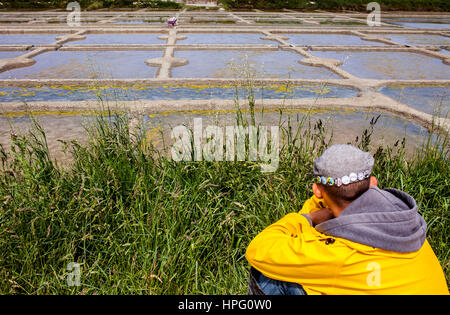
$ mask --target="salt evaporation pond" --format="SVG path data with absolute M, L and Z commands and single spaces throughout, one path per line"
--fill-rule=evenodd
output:
M 160 24 L 165 23 L 165 21 L 157 20 L 120 20 L 113 22 L 116 24 Z
M 421 80 L 428 80 L 433 79 L 446 80 L 450 80 L 450 67 L 447 66 L 439 59 L 420 54 L 403 52 L 381 52 L 377 51 L 367 52 L 356 51 L 334 52 L 314 51 L 312 54 L 319 57 L 341 60 L 344 64 L 339 67 L 358 77 L 373 79 L 398 79 Z
M 19 51 L 0 51 L 0 59 L 7 58 L 12 58 L 17 57 L 26 53 L 27 52 Z
M 417 86 L 390 86 L 381 88 L 380 92 L 400 102 L 426 113 L 442 117 L 449 117 L 450 111 L 450 87 L 446 86 L 426 86 L 421 85 Z
M 223 44 L 234 45 L 265 44 L 278 44 L 274 41 L 262 40 L 263 34 L 247 33 L 229 33 L 231 34 L 223 33 L 178 33 L 182 36 L 186 36 L 186 40 L 178 40 L 176 44 Z
M 410 28 L 427 29 L 450 29 L 450 23 L 449 23 L 445 21 L 436 21 L 436 20 L 425 22 L 408 22 L 400 21 L 396 19 L 397 20 L 387 20 L 383 21 L 388 23 L 401 26 Z
M 0 37 L 0 45 L 21 45 L 25 44 L 34 45 L 42 45 L 54 43 L 56 41 L 56 37 L 61 36 L 57 34 L 44 34 L 46 35 L 40 34 L 9 34 L 5 35 L 1 34 Z
M 157 68 L 145 65 L 146 60 L 162 56 L 162 51 L 56 51 L 54 52 L 48 52 L 32 58 L 37 62 L 33 65 L 28 67 L 15 69 L 0 73 L 0 79 L 55 79 L 100 78 L 153 78 L 156 74 Z
M 450 37 L 441 36 L 437 35 L 423 34 L 388 34 L 384 36 L 394 41 L 401 44 L 405 44 L 413 46 L 416 45 L 433 45 L 437 46 L 446 45 L 450 45 Z
M 286 41 L 292 44 L 303 46 L 309 45 L 330 46 L 340 45 L 345 46 L 375 46 L 386 45 L 378 42 L 371 41 L 367 41 L 363 40 L 356 36 L 348 35 L 337 35 L 315 34 L 282 34 L 282 35 L 290 38 Z
M 157 38 L 165 34 L 158 33 L 155 34 L 151 33 L 148 34 L 91 34 L 85 35 L 86 39 L 78 41 L 70 42 L 69 41 L 68 45 L 72 44 L 77 45 L 90 45 L 113 44 L 163 44 L 166 42 Z
M 284 110 L 280 121 L 280 113 L 276 111 L 269 111 L 265 110 L 263 116 L 260 111 L 256 111 L 256 122 L 266 126 L 277 126 L 282 121 L 282 127 L 286 128 L 289 117 L 293 128 L 297 128 L 299 122 L 306 116 L 310 119 L 312 126 L 321 119 L 325 131 L 329 136 L 332 131 L 334 143 L 345 143 L 355 141 L 356 137 L 361 137 L 363 130 L 369 127 L 369 121 L 379 115 L 375 113 L 369 113 L 354 111 L 315 110 L 311 111 L 291 110 Z M 62 150 L 63 146 L 60 140 L 67 141 L 76 139 L 82 143 L 86 143 L 88 138 L 85 128 L 90 126 L 97 118 L 90 112 L 81 113 L 71 112 L 66 113 L 34 112 L 34 117 L 43 128 L 46 133 L 46 137 L 51 156 L 61 162 L 70 160 L 70 156 Z M 170 138 L 171 128 L 180 125 L 191 126 L 194 118 L 202 118 L 203 126 L 218 124 L 219 126 L 236 125 L 236 113 L 232 111 L 205 111 L 190 112 L 164 112 L 145 115 L 143 119 L 143 126 L 145 133 L 145 138 L 150 141 L 158 148 L 162 148 L 162 133 L 166 146 L 171 146 L 174 140 Z M 407 150 L 411 152 L 429 137 L 429 133 L 421 127 L 405 120 L 386 115 L 381 115 L 376 125 L 372 139 L 373 148 L 379 145 L 391 145 L 406 138 Z M 8 150 L 11 143 L 11 131 L 21 134 L 27 133 L 31 125 L 31 120 L 29 115 L 22 113 L 6 113 L 0 116 L 0 144 Z M 112 122 L 115 118 L 107 113 L 102 113 Z M 244 117 L 248 116 L 248 112 L 244 112 Z
M 139 86 L 121 87 L 99 86 L 92 88 L 86 88 L 75 86 L 11 87 L 6 87 L 0 88 L 0 95 L 3 102 L 13 102 L 24 101 L 28 102 L 47 101 L 76 101 L 97 100 L 101 99 L 115 101 L 152 100 L 186 100 L 193 99 L 198 100 L 221 99 L 235 99 L 237 92 L 240 99 L 245 99 L 248 95 L 249 91 L 242 87 L 236 88 L 232 86 L 188 85 L 164 85 L 160 86 Z M 254 95 L 255 99 L 280 99 L 313 98 L 324 97 L 328 98 L 349 97 L 357 97 L 357 91 L 350 89 L 336 86 L 316 84 L 318 85 L 310 85 L 296 86 L 274 85 L 260 87 L 254 86 Z
M 341 77 L 324 68 L 307 66 L 297 63 L 303 58 L 294 52 L 282 51 L 265 52 L 253 51 L 234 51 L 208 50 L 206 51 L 175 51 L 175 57 L 189 60 L 189 64 L 185 66 L 172 68 L 172 76 L 179 78 L 193 77 L 204 78 L 244 78 L 248 76 L 258 78 L 292 78 L 315 79 L 332 79 Z
M 418 147 L 430 136 L 429 132 L 420 126 L 403 119 L 384 114 L 347 110 L 340 111 L 336 110 L 288 110 L 284 109 L 281 117 L 278 110 L 265 110 L 262 115 L 261 111 L 256 111 L 256 123 L 265 126 L 278 126 L 281 120 L 283 128 L 287 128 L 287 122 L 289 118 L 295 134 L 298 124 L 303 118 L 310 119 L 311 125 L 307 122 L 303 128 L 308 128 L 320 119 L 323 123 L 324 131 L 329 135 L 333 132 L 333 143 L 346 143 L 355 141 L 356 137 L 360 139 L 364 129 L 369 128 L 371 119 L 375 119 L 379 115 L 371 140 L 372 147 L 375 148 L 379 145 L 392 145 L 406 137 L 408 152 Z M 206 111 L 186 112 L 181 113 L 175 112 L 157 113 L 145 116 L 143 125 L 149 139 L 157 145 L 162 143 L 161 133 L 165 138 L 165 143 L 174 143 L 170 136 L 170 132 L 173 127 L 180 125 L 192 127 L 194 118 L 202 118 L 202 126 L 217 125 L 221 126 L 236 125 L 236 114 L 232 111 L 224 111 L 220 112 Z M 251 121 L 248 112 L 243 113 L 249 123 Z

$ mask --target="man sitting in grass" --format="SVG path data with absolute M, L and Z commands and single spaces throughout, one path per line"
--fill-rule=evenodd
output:
M 299 213 L 290 213 L 258 234 L 247 247 L 246 258 L 252 266 L 248 294 L 449 294 L 444 274 L 436 256 L 426 239 L 426 223 L 418 212 L 415 200 L 407 194 L 397 189 L 378 189 L 376 177 L 370 176 L 375 161 L 370 153 L 362 151 L 350 145 L 332 145 L 314 162 L 314 175 L 318 177 L 312 187 L 314 195 L 306 201 Z

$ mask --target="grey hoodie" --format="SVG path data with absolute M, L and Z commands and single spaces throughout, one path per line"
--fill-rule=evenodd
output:
M 426 235 L 426 223 L 422 217 L 417 211 L 417 205 L 414 199 L 407 194 L 399 190 L 390 188 L 382 190 L 374 186 L 345 208 L 338 217 L 319 224 L 315 227 L 318 231 L 328 235 L 343 238 L 358 243 L 386 250 L 405 253 L 418 251 L 422 246 L 425 241 Z

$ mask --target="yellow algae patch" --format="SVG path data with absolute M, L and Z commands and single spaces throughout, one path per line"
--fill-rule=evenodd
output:
M 35 91 L 29 91 L 29 92 L 21 94 L 20 96 L 23 97 L 27 97 L 34 96 L 36 95 Z
M 10 117 L 8 118 L 17 117 L 21 117 L 30 115 L 37 116 L 51 115 L 58 116 L 69 116 L 92 115 L 98 115 L 107 116 L 113 114 L 117 114 L 117 112 L 109 111 L 100 111 L 86 110 L 82 110 L 80 111 L 62 111 L 64 112 L 58 111 L 28 111 L 0 113 L 0 117 Z
M 156 128 L 152 128 L 147 131 L 144 139 L 142 139 L 141 143 L 141 147 L 142 149 L 146 149 L 150 148 L 151 145 L 156 145 L 160 143 L 161 143 L 161 139 L 163 131 L 163 127 L 154 127 Z
M 235 86 L 225 85 L 195 85 L 189 84 L 191 85 L 185 84 L 181 85 L 178 85 L 178 87 L 189 89 L 197 90 L 201 90 L 213 88 L 221 88 L 225 89 L 230 88 L 235 88 Z
M 416 87 L 424 88 L 429 87 L 450 87 L 450 84 L 386 84 L 386 88 L 387 87 L 391 89 L 400 89 L 400 90 L 405 88 Z
M 354 109 L 335 109 L 331 108 L 327 109 L 316 109 L 312 108 L 308 109 L 288 108 L 265 108 L 256 110 L 257 113 L 264 112 L 270 113 L 271 112 L 280 112 L 280 110 L 284 113 L 302 113 L 317 114 L 324 113 L 332 111 L 334 112 L 351 113 L 358 111 Z M 193 115 L 197 114 L 202 115 L 227 114 L 236 113 L 236 110 L 232 109 L 226 110 L 219 110 L 199 110 L 177 111 L 165 111 L 146 115 L 151 118 L 163 117 L 170 115 Z M 249 113 L 252 111 L 249 109 L 241 109 L 240 112 L 245 113 Z
M 154 127 L 156 128 L 149 129 L 146 133 L 146 139 L 149 140 L 155 139 L 155 138 L 163 132 L 163 128 L 161 127 Z

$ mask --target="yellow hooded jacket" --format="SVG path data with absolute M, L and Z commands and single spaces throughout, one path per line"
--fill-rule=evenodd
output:
M 319 202 L 324 202 L 314 196 L 304 203 L 300 213 L 291 213 L 267 228 L 255 237 L 249 245 L 246 254 L 246 258 L 252 266 L 269 278 L 301 284 L 308 294 L 386 294 L 449 294 L 444 274 L 438 260 L 429 244 L 424 237 L 417 250 L 411 252 L 402 252 L 383 249 L 365 244 L 377 243 L 377 234 L 383 234 L 376 230 L 381 222 L 385 228 L 390 213 L 381 213 L 379 209 L 374 210 L 378 221 L 374 224 L 366 224 L 365 220 L 356 224 L 368 226 L 368 232 L 357 230 L 360 235 L 355 237 L 352 233 L 339 232 L 339 229 L 347 229 L 355 219 L 348 215 L 341 224 L 331 223 L 335 227 L 327 230 L 327 234 L 320 232 L 319 224 L 314 228 L 305 214 L 321 209 Z M 407 237 L 393 234 L 393 238 L 380 239 L 388 244 L 382 247 L 395 248 L 397 242 L 407 251 L 412 239 L 402 243 Z M 370 194 L 381 195 L 388 193 L 377 188 Z M 401 218 L 399 223 L 408 227 L 408 222 Z M 382 202 L 396 200 L 390 196 Z M 399 192 L 393 189 L 390 193 L 395 195 Z M 361 213 L 352 213 L 362 219 Z M 346 212 L 347 208 L 340 214 L 339 219 Z M 338 235 L 350 235 L 345 238 Z

